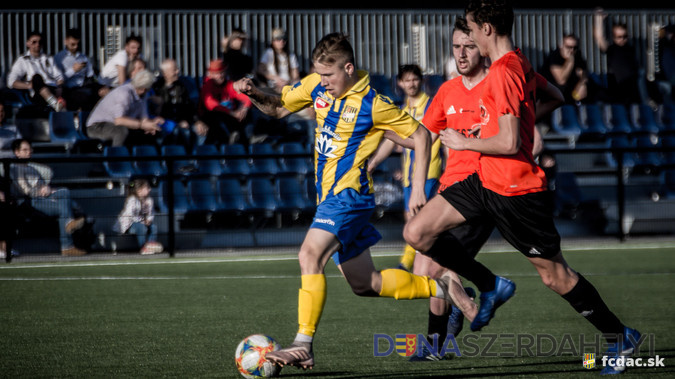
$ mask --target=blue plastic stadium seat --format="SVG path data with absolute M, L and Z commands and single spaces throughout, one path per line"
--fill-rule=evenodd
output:
M 68 148 L 74 145 L 79 140 L 86 139 L 83 135 L 78 132 L 75 121 L 75 113 L 71 111 L 64 111 L 60 112 L 49 112 L 49 130 L 51 142 L 60 143 L 65 144 Z
M 220 160 L 221 155 L 218 150 L 217 146 L 212 144 L 207 144 L 203 145 L 199 145 L 194 148 L 194 155 L 200 156 L 213 156 L 218 158 L 212 159 L 200 159 L 196 161 L 197 166 L 197 170 L 195 174 L 201 175 L 220 176 L 223 172 L 223 167 Z
M 552 127 L 556 134 L 564 136 L 580 136 L 582 129 L 579 119 L 576 106 L 571 104 L 565 104 L 554 110 L 551 119 Z
M 644 104 L 632 104 L 630 107 L 629 113 L 634 129 L 633 134 L 657 134 L 664 128 L 658 121 L 655 111 L 648 104 Z
M 224 156 L 224 174 L 232 175 L 245 176 L 250 174 L 251 170 L 250 166 L 246 157 L 248 155 L 244 146 L 240 144 L 234 144 L 230 145 L 221 145 L 221 152 Z
M 247 195 L 244 191 L 241 184 L 237 178 L 229 177 L 224 177 L 219 179 L 217 188 L 219 193 L 219 200 L 221 205 L 220 210 L 224 212 L 240 214 L 246 212 L 249 208 L 249 204 L 247 200 Z
M 174 213 L 179 216 L 184 214 L 190 210 L 189 194 L 185 185 L 179 180 L 173 180 L 173 205 Z M 158 197 L 160 201 L 159 207 L 162 212 L 167 212 L 170 205 L 168 193 L 168 181 L 161 181 L 159 184 Z
M 661 152 L 652 150 L 641 152 L 639 151 L 635 153 L 636 159 L 636 165 L 644 168 L 650 170 L 659 166 L 662 164 L 662 156 Z M 659 139 L 656 135 L 639 135 L 634 138 L 635 147 L 647 149 L 657 148 L 661 146 L 661 143 Z
M 314 204 L 310 202 L 307 196 L 307 192 L 303 187 L 303 182 L 294 176 L 280 176 L 275 179 L 275 188 L 278 201 L 277 210 L 281 212 L 294 212 L 298 214 L 301 212 L 307 211 L 314 208 Z
M 281 171 L 277 158 L 278 153 L 274 149 L 271 144 L 265 143 L 259 143 L 249 145 L 249 151 L 251 155 L 251 174 L 273 176 Z
M 218 210 L 220 206 L 219 199 L 219 195 L 216 189 L 216 182 L 208 178 L 194 178 L 189 180 L 187 186 L 190 202 L 190 211 L 207 211 L 214 212 Z
M 189 174 L 193 169 L 196 170 L 196 164 L 193 160 L 185 159 L 177 159 L 173 161 L 173 174 Z M 170 156 L 183 156 L 187 157 L 187 153 L 185 147 L 182 145 L 165 145 L 161 147 L 161 153 L 163 157 Z M 168 173 L 168 164 L 165 159 L 163 164 Z
M 375 89 L 378 93 L 384 95 L 388 97 L 396 104 L 401 104 L 403 101 L 403 97 L 396 92 L 396 86 L 395 79 L 389 76 L 380 74 L 370 74 L 370 83 L 371 87 Z
M 608 142 L 608 148 L 629 148 L 634 146 L 634 142 L 630 139 L 628 135 L 624 134 L 615 134 L 610 136 Z M 636 163 L 637 158 L 634 152 L 623 152 L 623 167 L 634 167 Z M 618 163 L 619 153 L 614 153 L 611 151 L 606 152 L 607 159 L 611 167 L 617 167 Z
M 604 121 L 601 105 L 597 103 L 581 104 L 579 108 L 580 123 L 582 131 L 579 137 L 579 142 L 600 142 L 606 140 L 608 128 Z
M 272 217 L 277 208 L 277 200 L 274 188 L 270 179 L 263 177 L 252 177 L 247 180 L 247 188 L 248 198 L 250 206 L 250 210 L 266 217 Z
M 105 170 L 110 177 L 117 178 L 128 178 L 135 174 L 135 170 L 130 159 L 129 160 L 111 161 L 104 161 L 103 164 Z M 103 152 L 104 157 L 115 157 L 130 158 L 131 156 L 126 146 L 105 146 Z
M 156 147 L 151 145 L 139 145 L 132 147 L 132 156 L 137 157 L 156 157 L 159 159 L 145 160 L 137 160 L 133 162 L 138 175 L 147 176 L 161 176 L 166 174 L 166 169 L 162 163 Z
M 282 155 L 279 160 L 280 168 L 280 173 L 289 174 L 305 175 L 311 172 L 313 169 L 311 158 L 309 158 L 309 153 L 300 142 L 287 142 L 280 144 L 279 150 Z M 307 157 L 289 157 L 288 154 L 307 154 Z
M 604 115 L 605 123 L 608 127 L 608 134 L 630 134 L 634 129 L 630 120 L 626 106 L 622 104 L 604 104 Z

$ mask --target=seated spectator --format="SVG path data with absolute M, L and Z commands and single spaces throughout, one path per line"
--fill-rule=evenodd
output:
M 30 96 L 32 104 L 23 106 L 16 116 L 22 118 L 46 118 L 51 110 L 59 111 L 65 108 L 65 102 L 61 97 L 61 87 L 63 83 L 63 75 L 54 62 L 54 58 L 42 52 L 42 34 L 33 30 L 29 35 L 26 43 L 28 50 L 25 54 L 19 57 L 12 66 L 7 79 L 7 86 L 13 89 L 27 91 Z
M 226 75 L 227 79 L 233 82 L 240 79 L 249 74 L 253 74 L 254 70 L 254 65 L 252 57 L 243 52 L 249 36 L 241 29 L 235 28 L 232 32 L 221 41 L 222 49 L 222 56 L 221 58 L 227 70 Z
M 606 97 L 608 102 L 629 104 L 634 103 L 646 103 L 648 98 L 646 88 L 644 73 L 638 62 L 636 49 L 629 41 L 628 30 L 626 24 L 616 23 L 611 27 L 612 43 L 605 38 L 604 21 L 608 15 L 599 7 L 594 13 L 594 39 L 600 51 L 606 55 L 607 67 L 607 80 Z
M 175 59 L 165 59 L 160 66 L 161 75 L 154 83 L 148 101 L 151 115 L 160 116 L 167 122 L 175 126 L 171 131 L 164 127 L 161 134 L 162 144 L 181 144 L 185 146 L 187 151 L 191 151 L 195 145 L 203 143 L 209 127 L 197 117 L 197 105 L 190 99 L 188 87 L 180 80 L 180 72 Z
M 271 45 L 265 52 L 260 61 L 258 68 L 258 75 L 263 78 L 267 86 L 280 94 L 283 87 L 287 85 L 296 83 L 300 81 L 298 57 L 289 51 L 288 43 L 286 33 L 283 29 L 277 28 L 272 31 L 272 40 Z
M 126 83 L 130 82 L 137 73 L 143 70 L 147 69 L 147 62 L 143 59 L 140 57 L 136 57 L 136 58 L 130 61 L 127 68 L 127 80 L 124 82 Z
M 226 80 L 225 73 L 225 66 L 221 60 L 212 60 L 209 65 L 207 77 L 202 87 L 199 106 L 200 117 L 208 126 L 208 131 L 205 143 L 236 143 L 249 144 L 245 137 L 245 128 L 250 119 L 249 110 L 252 104 L 250 99 L 245 95 L 234 90 L 232 81 Z
M 88 57 L 79 51 L 81 36 L 80 30 L 71 28 L 67 30 L 64 42 L 64 49 L 55 55 L 54 60 L 57 67 L 63 74 L 64 79 L 63 92 L 63 98 L 65 99 L 67 109 L 71 111 L 76 111 L 80 110 L 91 111 L 100 97 L 99 90 L 102 87 L 98 84 L 93 67 Z
M 562 39 L 559 47 L 550 53 L 546 58 L 540 72 L 547 80 L 557 86 L 563 94 L 566 104 L 572 104 L 594 101 L 597 90 L 589 78 L 586 61 L 582 56 L 580 51 L 578 38 L 572 34 L 566 34 Z
M 8 123 L 6 118 L 5 105 L 2 103 L 0 103 L 0 150 L 10 149 L 12 141 L 21 136 L 16 126 Z
M 51 188 L 50 183 L 54 173 L 48 166 L 32 162 L 11 164 L 10 175 L 12 183 L 12 194 L 19 205 L 26 203 L 35 209 L 49 216 L 57 216 L 59 226 L 61 254 L 65 256 L 79 256 L 87 252 L 74 246 L 71 234 L 82 227 L 85 221 L 84 217 L 74 217 L 73 206 L 69 190 L 65 188 Z M 30 159 L 32 154 L 32 147 L 29 141 L 25 139 L 17 139 L 11 144 L 15 157 L 25 159 Z
M 99 102 L 92 111 L 87 121 L 87 135 L 91 138 L 95 138 L 105 141 L 111 141 L 112 146 L 122 146 L 127 142 L 133 142 L 133 140 L 127 141 L 130 131 L 135 132 L 134 138 L 141 138 L 144 134 L 153 136 L 162 129 L 158 126 L 165 121 L 160 117 L 153 119 L 149 118 L 144 97 L 154 82 L 155 76 L 145 69 L 137 74 L 130 82 L 114 89 Z
M 142 38 L 133 34 L 126 38 L 124 48 L 115 53 L 105 64 L 100 73 L 99 82 L 103 85 L 114 88 L 126 83 L 129 77 L 127 70 L 128 64 L 141 55 Z
M 148 181 L 144 179 L 135 179 L 129 184 L 128 193 L 122 210 L 118 216 L 116 223 L 113 226 L 113 230 L 122 234 L 133 235 L 136 237 L 138 244 L 141 248 L 140 253 L 144 255 L 159 253 L 163 252 L 163 247 L 157 240 L 157 227 L 154 223 L 154 205 L 152 197 L 150 195 L 152 189 Z

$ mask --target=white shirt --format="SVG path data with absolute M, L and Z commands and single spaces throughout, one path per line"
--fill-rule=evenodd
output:
M 277 64 L 279 68 L 279 72 L 277 72 L 274 62 L 274 51 L 272 48 L 268 48 L 265 52 L 260 61 L 266 67 L 268 74 L 275 74 L 285 81 L 290 82 L 291 80 L 291 70 L 299 68 L 299 64 L 297 58 L 294 54 L 276 56 L 278 60 Z M 273 87 L 275 86 L 274 80 L 270 80 L 269 85 Z
M 122 66 L 126 69 L 129 59 L 126 50 L 123 49 L 116 52 L 106 63 L 100 73 L 99 82 L 104 85 L 111 87 L 116 87 L 120 85 L 118 78 L 118 66 Z
M 86 78 L 95 76 L 94 70 L 87 56 L 79 52 L 72 54 L 68 49 L 64 49 L 54 56 L 54 61 L 56 65 L 63 74 L 64 78 L 64 86 L 67 88 L 81 87 L 83 85 Z M 77 72 L 74 71 L 73 66 L 76 63 L 82 63 L 86 61 L 87 65 L 84 68 Z
M 54 58 L 42 53 L 37 57 L 32 56 L 29 52 L 27 52 L 17 59 L 13 65 L 8 75 L 7 82 L 8 87 L 13 88 L 13 82 L 22 80 L 29 81 L 38 73 L 43 79 L 46 85 L 57 86 L 57 82 L 63 79 L 63 75 L 54 62 Z

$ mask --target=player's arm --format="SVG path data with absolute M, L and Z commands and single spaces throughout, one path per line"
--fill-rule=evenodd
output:
M 563 104 L 565 100 L 563 95 L 559 88 L 549 82 L 539 74 L 537 74 L 537 95 L 536 112 L 535 117 L 537 121 L 548 115 Z
M 396 143 L 390 139 L 383 138 L 378 147 L 368 161 L 368 165 L 367 169 L 369 173 L 373 173 L 376 168 L 388 157 L 390 156 L 392 152 L 396 149 Z
M 280 96 L 262 91 L 262 90 L 255 86 L 251 78 L 245 77 L 233 83 L 233 87 L 237 92 L 242 93 L 248 96 L 252 103 L 254 105 L 261 111 L 267 115 L 276 118 L 283 118 L 291 113 L 288 109 L 284 108 Z
M 426 202 L 425 188 L 431 152 L 431 139 L 429 131 L 420 124 L 416 131 L 406 139 L 412 139 L 414 143 L 415 157 L 415 174 L 412 179 L 412 188 L 409 203 L 409 210 L 412 216 L 419 212 Z M 425 173 L 420 176 L 419 173 Z
M 389 130 L 385 131 L 384 138 L 388 139 L 396 144 L 405 148 L 414 149 L 414 142 L 409 139 L 404 139 L 394 132 Z M 427 128 L 429 132 L 431 146 L 440 136 Z
M 487 138 L 468 138 L 455 130 L 449 128 L 441 131 L 441 139 L 443 144 L 451 149 L 459 151 L 464 150 L 471 150 L 485 154 L 498 155 L 513 155 L 517 153 L 521 143 L 519 132 L 520 122 L 518 118 L 511 114 L 505 114 L 498 118 L 499 131 L 497 135 Z

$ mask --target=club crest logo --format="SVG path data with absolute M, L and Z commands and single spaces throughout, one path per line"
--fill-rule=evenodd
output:
M 596 361 L 595 360 L 595 353 L 585 353 L 584 356 L 583 363 L 583 367 L 587 369 L 593 369 L 595 366 Z
M 417 345 L 417 336 L 413 334 L 398 334 L 395 336 L 396 352 L 400 355 L 406 357 L 411 356 L 416 353 Z
M 355 120 L 358 110 L 356 107 L 350 106 L 345 106 L 344 110 L 341 117 L 342 120 L 347 123 L 351 123 Z

